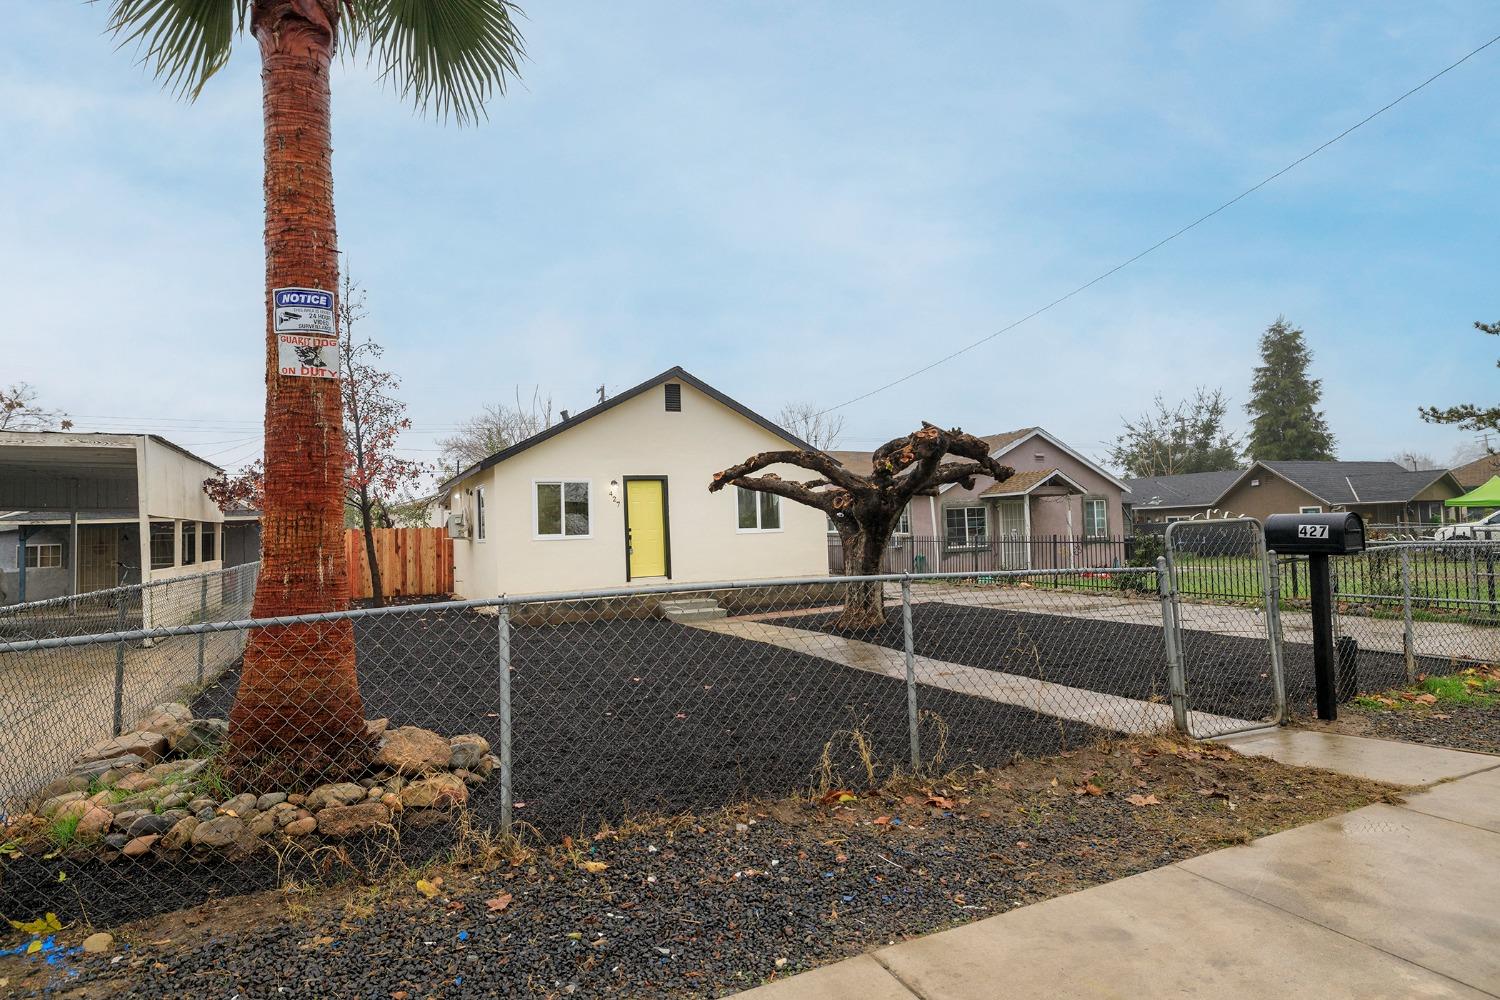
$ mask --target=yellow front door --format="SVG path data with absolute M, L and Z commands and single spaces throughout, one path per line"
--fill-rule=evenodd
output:
M 666 556 L 665 481 L 648 479 L 626 481 L 627 542 L 629 549 L 629 569 L 631 579 L 667 576 Z

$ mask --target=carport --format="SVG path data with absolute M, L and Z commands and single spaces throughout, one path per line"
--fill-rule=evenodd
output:
M 0 432 L 0 605 L 26 603 L 217 569 L 222 566 L 221 526 L 224 516 L 202 490 L 202 482 L 221 471 L 217 466 L 158 436 L 108 433 L 46 432 Z

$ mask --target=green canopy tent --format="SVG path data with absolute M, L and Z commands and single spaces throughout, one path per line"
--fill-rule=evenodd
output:
M 1480 508 L 1500 508 L 1500 474 L 1492 477 L 1485 483 L 1464 495 L 1446 500 L 1445 505 L 1449 507 Z

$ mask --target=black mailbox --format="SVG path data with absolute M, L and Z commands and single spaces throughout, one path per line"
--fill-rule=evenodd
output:
M 1361 516 L 1355 512 L 1325 513 L 1274 514 L 1265 519 L 1266 547 L 1282 555 L 1343 555 L 1363 552 L 1365 548 L 1365 531 Z

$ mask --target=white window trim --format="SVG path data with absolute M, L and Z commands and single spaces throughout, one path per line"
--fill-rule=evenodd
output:
M 981 548 L 989 544 L 988 523 L 988 512 L 983 504 L 975 505 L 966 505 L 957 504 L 942 507 L 944 551 L 966 551 Z M 983 541 L 975 542 L 971 540 L 973 535 L 968 529 L 969 516 L 965 513 L 965 535 L 963 544 L 954 544 L 948 528 L 948 512 L 953 510 L 976 510 L 981 511 L 984 523 L 984 530 L 981 536 Z
M 757 524 L 759 524 L 761 516 L 759 498 L 764 495 L 773 497 L 776 503 L 778 511 L 778 518 L 782 526 L 774 528 L 744 528 L 739 526 L 738 503 L 739 492 L 743 487 L 737 487 L 734 496 L 734 519 L 737 534 L 757 534 L 780 533 L 784 532 L 784 513 L 780 507 L 781 497 L 774 494 L 762 493 L 758 491 L 746 491 L 756 497 L 756 510 Z M 832 534 L 837 535 L 835 530 Z
M 593 512 L 593 501 L 595 494 L 591 478 L 579 476 L 562 476 L 532 479 L 531 488 L 532 510 L 531 524 L 533 541 L 575 541 L 592 539 L 595 520 Z M 537 498 L 537 486 L 544 484 L 564 484 L 564 491 L 567 483 L 582 483 L 588 486 L 589 524 L 589 533 L 581 535 L 558 534 L 553 535 L 538 533 L 539 509 Z M 562 526 L 566 528 L 565 495 Z
M 1081 512 L 1084 523 L 1084 540 L 1097 540 L 1109 538 L 1109 510 L 1107 497 L 1084 497 L 1081 502 Z M 1103 507 L 1102 530 L 1098 534 L 1089 534 L 1089 519 L 1088 512 L 1090 504 L 1099 504 Z
M 1319 513 L 1324 513 L 1322 506 L 1300 506 L 1298 513 L 1302 514 Z
M 487 529 L 486 486 L 476 486 L 473 491 L 474 497 L 474 542 L 479 543 L 487 542 Z M 534 530 L 536 522 L 534 518 L 533 523 Z
M 65 568 L 63 557 L 63 545 L 59 542 L 35 542 L 27 541 L 25 547 L 25 553 L 23 553 L 23 567 L 30 570 L 54 569 Z M 41 566 L 41 553 L 44 549 L 48 550 L 56 549 L 58 561 L 56 566 Z M 27 565 L 27 557 L 33 549 L 37 550 L 37 566 Z

